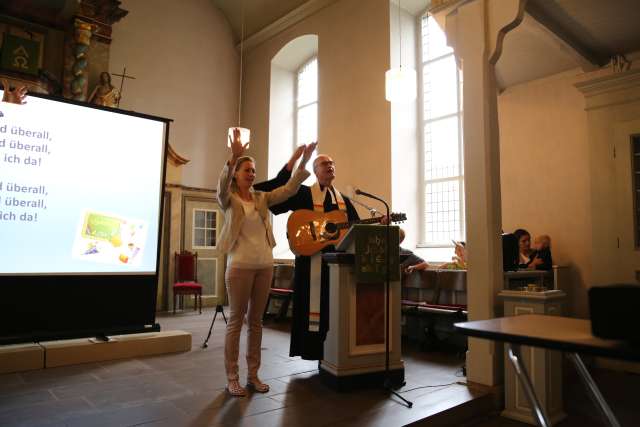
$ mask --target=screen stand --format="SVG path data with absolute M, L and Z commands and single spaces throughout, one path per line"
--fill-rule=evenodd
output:
M 112 339 L 104 333 L 99 333 L 94 337 L 96 341 L 104 342 L 108 342 L 112 341 Z
M 202 343 L 202 348 L 207 348 L 208 346 L 208 341 L 211 335 L 213 326 L 216 319 L 218 313 L 221 313 L 223 318 L 225 322 L 225 324 L 227 324 L 227 320 L 223 310 L 223 306 L 221 305 L 216 305 L 216 309 L 209 329 L 208 334 L 203 344 Z

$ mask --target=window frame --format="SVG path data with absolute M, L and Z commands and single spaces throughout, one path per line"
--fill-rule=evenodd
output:
M 417 27 L 419 33 L 417 50 L 420 69 L 418 76 L 419 91 L 418 96 L 418 114 L 420 134 L 418 139 L 420 152 L 419 153 L 420 192 L 419 196 L 420 208 L 420 218 L 419 225 L 420 237 L 417 248 L 454 248 L 453 242 L 428 241 L 426 204 L 427 198 L 426 192 L 428 185 L 443 182 L 457 182 L 458 192 L 458 219 L 460 226 L 460 233 L 453 240 L 466 240 L 466 234 L 464 192 L 464 150 L 463 121 L 464 115 L 462 93 L 463 76 L 460 68 L 456 65 L 456 112 L 428 119 L 425 116 L 426 103 L 424 74 L 427 66 L 451 57 L 457 62 L 454 51 L 442 54 L 434 58 L 426 59 L 424 48 L 425 35 L 423 29 L 423 20 L 431 18 L 427 13 L 417 18 L 418 22 Z M 450 177 L 426 178 L 426 143 L 425 130 L 428 124 L 452 118 L 457 116 L 458 133 L 457 137 L 458 149 L 458 174 Z
M 298 149 L 296 148 L 301 145 L 301 141 L 299 141 L 299 135 L 298 131 L 299 127 L 298 119 L 300 110 L 304 108 L 316 104 L 316 136 L 318 129 L 318 123 L 317 119 L 318 115 L 319 97 L 316 89 L 316 96 L 315 101 L 307 103 L 302 105 L 298 105 L 299 85 L 299 77 L 303 69 L 315 60 L 318 65 L 318 57 L 316 53 L 300 65 L 295 72 L 295 82 L 294 87 L 293 108 L 294 112 L 293 129 L 294 134 L 292 150 Z M 318 79 L 316 79 L 316 86 L 318 83 Z M 305 144 L 308 142 L 302 142 Z M 317 71 L 317 64 L 316 69 Z
M 210 250 L 214 250 L 217 248 L 218 238 L 219 212 L 217 209 L 203 208 L 194 208 L 192 218 L 191 237 L 192 249 Z M 202 246 L 196 245 L 196 229 L 205 231 L 205 244 L 206 242 L 206 230 L 212 230 L 214 235 L 215 245 L 213 246 Z M 196 227 L 196 212 L 205 212 L 205 227 Z M 211 228 L 206 226 L 206 214 L 213 211 L 215 220 L 215 227 Z

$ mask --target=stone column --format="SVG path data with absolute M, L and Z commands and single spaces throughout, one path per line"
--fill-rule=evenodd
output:
M 463 121 L 465 176 L 465 197 L 468 261 L 467 285 L 468 293 L 469 320 L 489 319 L 501 314 L 500 306 L 497 302 L 497 293 L 502 289 L 501 210 L 498 115 L 497 108 L 497 88 L 495 78 L 495 65 L 499 57 L 504 35 L 521 22 L 524 9 L 524 0 L 476 0 L 462 4 L 446 15 L 445 27 L 448 43 L 454 50 L 464 75 L 463 94 Z M 468 381 L 491 386 L 502 382 L 502 348 L 491 341 L 470 338 L 467 356 Z

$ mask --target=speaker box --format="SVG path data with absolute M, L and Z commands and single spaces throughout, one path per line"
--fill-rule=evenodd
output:
M 518 269 L 519 259 L 519 255 L 518 240 L 514 234 L 508 233 L 510 234 L 502 234 L 502 244 L 503 266 L 503 271 L 514 271 Z
M 632 284 L 614 284 L 606 286 L 593 287 L 589 289 L 589 306 L 593 335 L 601 338 L 640 342 L 640 329 L 638 325 L 638 311 L 640 307 L 640 286 Z

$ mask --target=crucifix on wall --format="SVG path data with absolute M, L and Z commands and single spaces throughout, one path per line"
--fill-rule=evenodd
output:
M 125 79 L 136 79 L 135 77 L 126 74 L 126 67 L 127 66 L 123 67 L 123 71 L 122 74 L 117 74 L 115 73 L 112 75 L 121 77 L 121 84 L 119 90 L 119 98 L 118 98 L 116 107 L 119 107 L 120 100 L 122 99 L 123 87 Z

